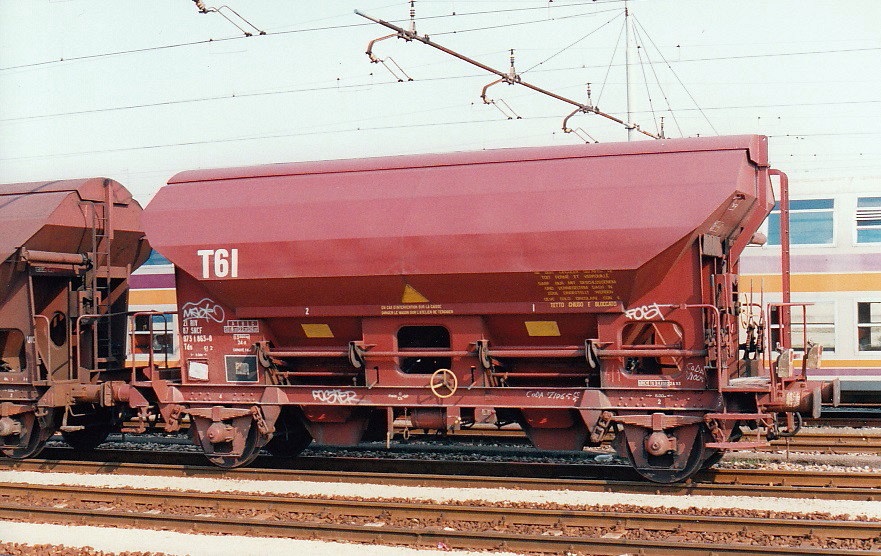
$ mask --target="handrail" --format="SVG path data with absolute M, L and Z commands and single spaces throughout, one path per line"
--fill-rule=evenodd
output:
M 50 335 L 50 329 L 51 323 L 49 318 L 45 315 L 40 314 L 33 315 L 34 319 L 40 318 L 46 321 L 46 335 L 47 347 L 46 351 L 48 358 L 44 355 L 39 344 L 36 340 L 36 334 L 35 337 L 35 345 L 37 354 L 41 361 L 45 364 L 47 371 L 47 380 L 50 380 L 52 375 L 51 356 L 51 346 L 49 346 L 49 342 L 51 342 Z M 34 322 L 34 327 L 36 330 L 36 322 Z M 35 363 L 39 366 L 39 361 Z
M 362 353 L 366 356 L 381 357 L 459 357 L 476 356 L 476 351 L 430 350 L 406 348 L 395 351 L 372 351 L 367 349 Z M 323 349 L 297 348 L 284 348 L 266 351 L 266 355 L 273 357 L 285 358 L 306 357 L 321 358 L 326 357 L 347 357 L 349 353 L 349 347 L 343 348 L 332 347 Z
M 29 263 L 42 264 L 56 264 L 78 266 L 87 266 L 90 262 L 87 254 L 75 253 L 67 253 L 33 250 L 21 249 L 21 259 Z
M 129 314 L 130 332 L 131 330 L 129 351 L 131 355 L 131 380 L 134 382 L 136 378 L 137 363 L 135 349 L 135 332 L 136 320 L 137 316 L 172 315 L 176 313 L 172 311 L 140 311 Z M 152 317 L 150 318 L 148 328 L 149 333 L 147 354 L 148 358 L 147 364 L 150 369 L 154 368 L 155 361 L 153 348 L 154 334 Z M 164 351 L 164 356 L 165 368 L 169 369 L 169 355 L 168 351 Z M 169 333 L 168 324 L 168 320 L 164 320 L 164 324 L 163 333 L 167 336 Z M 172 341 L 172 352 L 173 350 L 173 339 Z
M 813 306 L 814 302 L 770 302 L 767 304 L 769 315 L 772 308 L 776 307 L 780 308 L 785 307 L 802 307 L 802 323 L 803 331 L 802 346 L 806 347 L 807 343 L 807 331 L 806 327 L 807 323 L 806 318 L 806 310 L 807 306 Z M 781 346 L 788 349 L 792 347 L 790 337 L 789 340 L 788 345 L 784 344 L 782 335 L 784 331 L 783 328 L 782 318 L 781 322 L 777 324 L 781 331 Z M 786 332 L 791 332 L 792 323 L 789 321 Z
M 727 379 L 726 375 L 727 367 L 727 362 L 723 358 L 721 343 L 721 313 L 719 308 L 712 304 L 685 304 L 680 307 L 687 308 L 699 308 L 711 310 L 715 316 L 714 323 L 716 361 L 717 379 L 717 387 L 720 388 L 725 384 L 727 385 Z M 723 376 L 726 379 L 723 381 Z
M 490 357 L 513 358 L 564 358 L 585 357 L 586 351 L 584 347 L 574 346 L 546 347 L 513 347 L 503 346 L 488 349 L 485 354 Z M 699 357 L 708 355 L 706 350 L 691 350 L 672 348 L 654 345 L 643 346 L 626 346 L 626 349 L 611 350 L 596 348 L 596 355 L 603 357 Z M 429 350 L 405 348 L 394 351 L 373 351 L 368 349 L 363 352 L 364 357 L 478 357 L 478 350 Z M 283 348 L 266 351 L 267 356 L 285 358 L 308 357 L 315 358 L 348 357 L 349 348 L 333 347 L 329 348 Z
M 76 321 L 75 334 L 79 337 L 83 318 L 84 319 L 89 318 L 101 319 L 99 318 L 110 318 L 110 314 L 82 314 L 77 317 Z M 75 371 L 79 376 L 79 370 L 81 367 L 82 344 L 78 340 L 78 348 L 76 351 L 76 359 L 75 357 L 76 367 Z M 93 348 L 93 358 L 97 360 L 97 351 Z
M 307 357 L 314 357 L 318 358 L 331 357 L 348 357 L 348 348 L 328 348 L 324 349 L 290 348 L 275 350 L 269 350 L 265 351 L 265 355 L 272 357 L 284 358 Z
M 769 176 L 777 176 L 780 181 L 780 194 L 779 209 L 781 256 L 781 287 L 782 303 L 787 304 L 791 302 L 790 236 L 790 226 L 789 193 L 788 178 L 786 174 L 779 170 L 769 168 L 768 172 Z M 781 314 L 781 324 L 788 328 L 790 323 L 790 316 L 788 310 Z M 791 348 L 790 340 L 786 339 L 782 344 L 784 348 Z
M 704 357 L 708 355 L 708 350 L 663 349 L 595 349 L 596 356 L 609 358 L 620 357 Z
M 585 347 L 574 346 L 546 347 L 507 347 L 489 348 L 487 355 L 493 357 L 559 358 L 564 357 L 585 357 Z M 410 348 L 388 351 L 372 351 L 367 345 L 362 353 L 366 357 L 478 357 L 477 349 L 469 350 L 449 350 Z M 280 348 L 267 351 L 265 355 L 282 358 L 311 357 L 319 358 L 326 357 L 348 357 L 350 348 L 336 347 L 328 348 Z
M 770 315 L 772 308 L 777 307 L 777 308 L 802 307 L 802 349 L 803 353 L 807 353 L 807 326 L 806 313 L 807 307 L 815 304 L 811 302 L 782 302 L 778 303 L 770 302 L 767 305 L 768 314 Z M 785 327 L 782 317 L 779 320 L 779 328 L 780 344 L 783 350 L 792 349 L 791 340 L 791 330 L 792 324 L 790 318 Z M 772 382 L 776 385 L 777 379 L 776 370 L 772 368 Z M 804 374 L 804 368 L 802 368 L 802 377 L 806 378 Z M 784 338 L 787 338 L 784 344 Z M 771 327 L 769 327 L 769 335 Z M 781 310 L 781 317 L 783 312 Z

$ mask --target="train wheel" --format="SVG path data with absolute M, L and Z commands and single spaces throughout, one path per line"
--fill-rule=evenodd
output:
M 62 436 L 65 442 L 78 451 L 92 451 L 105 441 L 114 428 L 113 417 L 112 413 L 108 411 L 100 411 L 83 416 L 84 418 L 75 420 L 71 418 L 68 424 L 83 426 L 83 429 L 75 431 L 62 431 Z
M 290 408 L 284 408 L 281 414 L 275 423 L 275 432 L 271 440 L 266 444 L 265 449 L 277 457 L 294 457 L 300 454 L 313 440 L 298 414 Z
M 225 429 L 228 425 L 221 423 L 213 423 L 209 420 L 199 417 L 192 417 L 192 424 L 190 428 L 194 442 L 201 447 L 209 461 L 216 466 L 223 468 L 230 469 L 247 465 L 253 461 L 259 453 L 260 446 L 258 442 L 260 435 L 251 417 L 247 416 L 233 419 L 233 423 L 230 427 L 236 430 L 230 438 L 212 442 L 213 433 L 210 427 L 217 427 L 219 431 Z M 235 439 L 237 434 L 242 436 Z
M 3 445 L 0 450 L 6 457 L 14 459 L 24 459 L 36 456 L 43 450 L 48 440 L 55 432 L 54 419 L 54 413 L 51 409 L 46 416 L 38 418 L 32 413 L 24 413 L 20 415 L 21 433 L 4 438 L 5 442 L 9 439 L 18 439 L 18 445 Z
M 250 436 L 242 455 L 238 456 L 208 455 L 208 460 L 214 465 L 222 468 L 231 469 L 248 465 L 255 460 L 259 453 L 259 447 L 256 446 L 256 440 L 250 440 Z M 256 434 L 253 435 L 256 439 Z
M 647 452 L 646 445 L 651 442 L 650 435 L 659 434 L 645 428 L 629 425 L 624 425 L 624 434 L 628 457 L 632 466 L 639 475 L 652 482 L 667 484 L 684 481 L 700 470 L 707 459 L 713 455 L 712 451 L 706 449 L 705 445 L 708 441 L 708 434 L 702 423 L 675 428 L 672 432 L 676 440 L 676 448 L 667 453 L 655 456 Z
M 79 431 L 74 431 L 62 432 L 62 436 L 65 442 L 78 451 L 91 451 L 95 449 L 106 440 L 112 430 L 110 424 L 98 424 Z

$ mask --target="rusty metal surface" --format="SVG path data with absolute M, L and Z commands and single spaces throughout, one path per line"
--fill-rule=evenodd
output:
M 156 195 L 145 213 L 145 227 L 155 247 L 175 264 L 182 336 L 182 385 L 152 384 L 164 411 L 208 408 L 221 400 L 240 409 L 249 404 L 265 432 L 252 447 L 266 443 L 280 406 L 300 406 L 306 430 L 300 437 L 337 445 L 354 445 L 367 427 L 372 408 L 385 408 L 387 438 L 394 437 L 393 413 L 432 404 L 440 409 L 430 422 L 456 428 L 477 406 L 516 409 L 534 446 L 559 449 L 580 449 L 605 409 L 626 429 L 615 449 L 653 482 L 683 481 L 728 445 L 730 419 L 702 426 L 701 413 L 723 411 L 725 395 L 753 394 L 758 411 L 785 412 L 820 404 L 801 376 L 749 385 L 728 381 L 739 373 L 736 321 L 738 257 L 774 205 L 764 136 L 737 137 L 527 149 L 293 164 L 181 173 Z M 228 452 L 228 465 L 242 465 L 254 452 Z M 244 422 L 238 436 L 253 435 Z M 797 429 L 789 415 L 785 431 Z
M 127 278 L 130 270 L 145 260 L 151 251 L 141 229 L 141 208 L 122 185 L 105 177 L 73 180 L 0 185 L 0 308 L 0 368 L 6 388 L 0 395 L 4 408 L 4 425 L 0 431 L 0 449 L 7 457 L 24 458 L 37 454 L 56 429 L 66 432 L 70 441 L 84 445 L 91 441 L 84 425 L 72 422 L 85 415 L 67 411 L 72 404 L 113 406 L 115 400 L 109 387 L 107 396 L 101 396 L 102 372 L 119 372 L 124 355 L 126 326 Z M 101 441 L 102 429 L 91 438 Z
M 157 194 L 145 211 L 145 226 L 154 246 L 186 273 L 201 280 L 212 293 L 233 307 L 264 308 L 262 316 L 294 306 L 332 306 L 394 305 L 402 303 L 402 275 L 418 294 L 431 303 L 544 302 L 545 291 L 533 273 L 561 269 L 611 271 L 616 299 L 628 302 L 635 271 L 688 236 L 710 230 L 722 236 L 730 233 L 758 195 L 753 157 L 765 160 L 765 139 L 754 135 L 728 138 L 669 140 L 646 143 L 527 149 L 330 162 L 292 164 L 181 173 Z M 665 272 L 682 252 L 668 253 L 652 273 Z M 726 214 L 732 194 L 747 196 L 736 211 Z M 461 307 L 458 312 L 487 313 L 486 307 Z M 494 312 L 520 312 L 520 306 Z
M 101 203 L 104 199 L 104 178 L 83 179 L 11 184 L 0 184 L 0 260 L 4 260 L 19 248 L 25 246 L 29 249 L 63 253 L 84 253 L 89 249 L 91 239 L 85 231 L 91 228 L 90 215 L 79 203 L 84 202 Z M 117 182 L 110 180 L 114 205 L 118 207 L 113 225 L 121 232 L 141 236 L 140 207 L 127 190 Z M 128 247 L 125 257 L 137 259 Z M 132 237 L 135 243 L 141 239 Z M 143 259 L 149 252 L 146 248 Z
M 39 231 L 55 209 L 64 202 L 69 194 L 60 192 L 42 194 L 38 197 L 27 195 L 5 195 L 0 198 L 0 260 L 4 260 L 8 257 Z

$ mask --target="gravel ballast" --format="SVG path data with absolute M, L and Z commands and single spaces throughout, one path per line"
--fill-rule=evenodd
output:
M 202 535 L 139 529 L 118 529 L 102 527 L 23 523 L 0 520 L 0 541 L 0 554 L 19 556 L 234 556 L 300 555 L 307 556 L 401 556 L 449 554 L 446 550 L 431 550 L 411 548 L 274 538 Z M 487 556 L 483 553 L 455 551 L 458 556 Z M 496 556 L 516 556 L 509 553 L 497 553 Z

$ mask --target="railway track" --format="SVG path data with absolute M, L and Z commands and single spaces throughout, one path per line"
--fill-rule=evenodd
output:
M 635 512 L 626 508 L 590 511 L 561 507 L 504 507 L 467 503 L 463 504 L 314 498 L 268 495 L 181 492 L 119 488 L 92 488 L 0 483 L 0 518 L 110 526 L 164 529 L 195 532 L 266 536 L 486 550 L 510 550 L 519 552 L 613 554 L 636 552 L 643 554 L 801 554 L 806 552 L 835 555 L 868 554 L 881 547 L 881 523 L 848 520 L 810 519 L 799 521 L 761 517 L 680 513 L 663 510 Z
M 856 428 L 874 428 L 881 427 L 881 406 L 874 404 L 860 404 L 856 405 L 835 407 L 824 407 L 820 418 L 816 419 L 808 418 L 805 419 L 805 424 L 811 426 L 849 427 Z
M 851 431 L 816 431 L 808 429 L 791 438 L 780 439 L 773 441 L 771 447 L 759 449 L 761 451 L 770 451 L 787 449 L 791 451 L 830 453 L 833 454 L 874 454 L 881 455 L 881 436 L 876 432 L 871 433 L 861 432 L 857 430 Z
M 278 458 L 258 458 L 251 467 L 228 470 L 196 464 L 164 464 L 155 462 L 87 461 L 36 459 L 22 461 L 0 460 L 0 470 L 68 472 L 86 475 L 123 475 L 254 480 L 372 483 L 382 485 L 535 490 L 559 490 L 648 494 L 773 497 L 881 501 L 881 473 L 817 472 L 751 469 L 712 469 L 699 474 L 694 480 L 680 484 L 662 485 L 636 480 L 629 467 L 618 465 L 572 465 L 564 464 L 463 462 L 311 456 L 289 460 L 290 468 L 262 467 L 263 462 L 279 465 Z
M 644 554 L 868 554 L 881 549 L 881 523 L 849 520 L 817 519 L 797 523 L 794 519 L 734 514 L 717 515 L 614 506 L 595 511 L 558 507 L 505 507 L 470 504 L 307 498 L 294 496 L 179 492 L 174 491 L 0 483 L 0 518 L 32 521 L 164 529 L 210 533 L 237 534 L 487 550 L 503 549 L 526 552 L 605 554 L 637 553 Z M 572 476 L 581 468 L 610 475 L 630 472 L 629 467 L 615 466 L 440 461 L 386 460 L 359 457 L 313 456 L 290 459 L 259 457 L 253 467 L 229 470 L 191 463 L 203 457 L 199 454 L 177 454 L 191 458 L 188 464 L 119 461 L 133 452 L 122 452 L 107 461 L 71 461 L 55 459 L 0 460 L 0 470 L 66 472 L 87 475 L 121 475 L 342 483 L 510 490 L 559 490 L 641 494 L 778 497 L 881 501 L 881 474 L 714 469 L 683 485 L 659 485 L 631 480 Z M 169 453 L 147 453 L 166 460 Z M 272 468 L 285 463 L 295 469 Z

